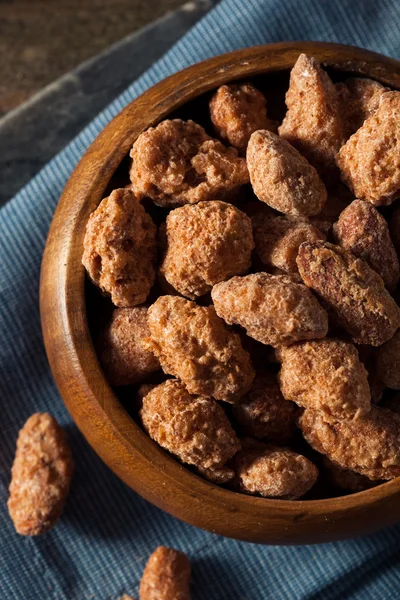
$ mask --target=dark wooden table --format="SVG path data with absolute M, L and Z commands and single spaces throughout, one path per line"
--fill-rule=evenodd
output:
M 17 106 L 48 84 L 129 34 L 182 5 L 185 0 L 0 0 L 0 44 L 1 56 L 8 59 L 0 61 L 0 116 Z
M 4 48 L 18 43 L 18 27 L 23 41 L 20 48 L 24 70 L 29 71 L 28 64 L 32 60 L 31 87 L 22 83 L 11 90 L 8 96 L 4 90 L 4 79 L 0 76 L 0 95 L 3 99 L 3 109 L 20 100 L 19 91 L 23 94 L 33 91 L 40 80 L 42 88 L 46 81 L 53 81 L 19 107 L 7 113 L 0 120 L 0 205 L 5 202 L 21 188 L 97 114 L 169 49 L 196 21 L 207 13 L 218 0 L 192 0 L 183 5 L 181 0 L 56 0 L 14 0 L 4 3 L 0 0 L 0 49 L 5 57 Z M 33 17 L 31 7 L 40 4 L 43 10 L 42 25 L 47 17 L 52 20 L 50 6 L 64 17 L 62 28 L 64 41 L 52 41 L 47 57 L 40 57 L 39 45 L 30 45 L 27 41 L 40 33 L 38 24 Z M 54 81 L 54 74 L 62 67 L 64 71 L 71 60 L 75 65 L 88 52 L 92 53 L 97 44 L 100 50 L 106 40 L 106 49 Z M 121 39 L 122 35 L 134 29 L 136 25 L 163 12 L 168 8 L 178 5 L 182 6 Z M 4 21 L 4 14 L 11 23 L 15 7 L 24 8 L 27 14 L 15 15 L 14 41 Z M 0 61 L 0 74 L 11 68 L 11 59 Z M 98 40 L 83 42 L 92 35 L 92 27 Z M 70 56 L 57 58 L 63 47 Z M 50 69 L 40 76 L 40 70 L 45 63 Z M 102 21 L 95 12 L 102 9 Z M 37 29 L 36 34 L 26 31 L 30 28 Z M 72 17 L 72 8 L 76 11 L 76 21 Z M 61 18 L 59 14 L 54 19 L 55 24 Z M 51 54 L 54 49 L 54 66 Z M 115 39 L 120 41 L 110 46 Z

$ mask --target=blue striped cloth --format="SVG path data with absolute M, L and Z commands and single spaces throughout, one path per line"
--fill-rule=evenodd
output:
M 233 541 L 204 532 L 182 523 L 148 504 L 118 480 L 92 451 L 77 430 L 63 405 L 50 374 L 42 343 L 38 307 L 38 292 L 40 261 L 50 221 L 64 184 L 85 150 L 100 131 L 126 104 L 160 79 L 199 60 L 240 47 L 282 40 L 309 39 L 356 44 L 400 59 L 400 6 L 397 0 L 224 0 L 142 77 L 134 83 L 36 176 L 21 192 L 0 211 L 0 371 L 1 427 L 0 462 L 0 600 L 95 600 L 117 599 L 125 592 L 137 597 L 138 584 L 147 557 L 157 545 L 164 544 L 183 550 L 190 556 L 193 568 L 193 600 L 300 600 L 329 600 L 347 598 L 378 600 L 399 597 L 400 527 L 394 527 L 363 539 L 308 547 L 266 547 Z M 65 513 L 54 531 L 42 537 L 32 539 L 19 537 L 15 532 L 6 512 L 7 491 L 18 429 L 34 411 L 50 411 L 67 430 L 76 459 L 77 469 Z

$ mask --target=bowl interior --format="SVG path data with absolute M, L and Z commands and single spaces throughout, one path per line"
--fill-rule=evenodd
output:
M 274 73 L 268 73 L 248 78 L 256 87 L 264 93 L 268 101 L 268 117 L 281 123 L 285 113 L 285 94 L 289 84 L 290 68 Z M 110 317 L 114 307 L 109 298 L 103 296 L 98 289 L 86 277 L 86 309 L 88 322 L 94 345 L 98 333 Z M 214 90 L 210 90 L 191 100 L 170 113 L 166 118 L 174 118 L 186 120 L 191 119 L 204 127 L 207 133 L 213 136 L 213 129 L 209 115 L 208 104 Z M 136 396 L 139 385 L 119 387 L 113 390 L 118 399 L 133 420 L 141 427 L 136 404 L 133 400 Z M 305 497 L 304 495 L 303 500 L 332 498 L 340 496 L 345 496 L 351 493 L 334 487 L 326 480 L 320 480 Z M 129 185 L 129 169 L 131 161 L 128 154 L 123 159 L 108 183 L 104 196 L 108 195 L 112 190 Z M 313 451 L 298 431 L 298 436 L 291 444 L 292 448 L 308 456 L 317 466 L 321 465 L 321 455 Z M 164 221 L 170 210 L 156 206 L 150 201 L 145 202 L 146 209 L 152 216 L 154 221 L 158 224 Z M 343 81 L 351 73 L 328 68 L 329 74 L 334 82 Z M 150 293 L 149 300 L 150 305 L 160 295 L 164 293 L 156 283 Z M 159 383 L 165 380 L 165 375 L 158 371 L 145 383 Z M 243 207 L 248 203 L 258 199 L 249 191 L 241 200 L 239 208 Z M 192 472 L 190 465 L 184 465 L 186 469 Z M 225 410 L 229 413 L 229 405 L 224 405 Z M 197 302 L 202 302 L 202 298 L 198 298 Z M 391 394 L 390 389 L 384 393 Z M 264 352 L 260 345 L 260 353 Z M 394 210 L 391 206 L 388 210 Z M 164 451 L 157 446 L 160 451 Z
M 221 84 L 236 80 L 251 80 L 267 96 L 269 117 L 281 121 L 285 110 L 284 96 L 288 86 L 290 69 L 301 52 L 308 52 L 324 63 L 333 79 L 337 81 L 355 73 L 370 77 L 400 88 L 400 71 L 398 63 L 366 51 L 328 44 L 300 43 L 274 45 L 244 50 L 206 61 L 183 72 L 187 77 L 172 76 L 135 101 L 105 129 L 86 154 L 65 190 L 51 229 L 44 259 L 41 286 L 41 306 L 44 335 L 51 366 L 62 396 L 78 425 L 94 448 L 116 473 L 138 492 L 161 508 L 195 525 L 232 537 L 266 543 L 312 543 L 351 536 L 394 521 L 395 506 L 400 494 L 400 481 L 395 480 L 357 494 L 337 496 L 337 491 L 316 485 L 307 498 L 297 501 L 270 500 L 242 495 L 209 483 L 182 466 L 154 443 L 139 427 L 135 408 L 135 386 L 111 390 L 106 382 L 94 349 L 96 333 L 111 314 L 112 305 L 85 279 L 81 260 L 84 229 L 88 216 L 111 190 L 129 183 L 129 149 L 141 131 L 165 118 L 190 118 L 199 123 L 212 135 L 207 106 L 211 91 Z M 168 211 L 145 205 L 156 221 L 164 219 Z M 61 326 L 60 337 L 55 345 L 53 327 L 56 320 Z M 308 453 L 299 437 L 297 443 L 300 451 Z M 382 513 L 371 521 L 371 514 Z M 382 507 L 388 509 L 383 517 Z M 153 297 L 159 292 L 155 286 Z

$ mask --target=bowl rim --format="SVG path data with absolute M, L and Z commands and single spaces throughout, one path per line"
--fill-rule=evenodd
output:
M 326 538 L 316 530 L 308 543 L 335 539 L 334 526 L 336 520 L 347 519 L 346 513 L 362 514 L 366 509 L 379 511 L 400 498 L 400 477 L 369 490 L 335 498 L 296 501 L 260 498 L 237 493 L 209 483 L 183 466 L 156 445 L 129 416 L 106 381 L 95 353 L 87 322 L 84 286 L 85 276 L 81 260 L 83 235 L 88 216 L 100 201 L 109 181 L 139 133 L 162 119 L 183 104 L 223 83 L 291 68 L 300 52 L 310 53 L 330 68 L 371 76 L 400 90 L 400 62 L 373 52 L 350 46 L 320 42 L 287 42 L 252 47 L 217 56 L 182 70 L 159 82 L 130 103 L 105 127 L 86 152 L 68 181 L 58 204 L 48 236 L 42 264 L 40 287 L 41 320 L 46 349 L 52 371 L 63 400 L 77 425 L 96 452 L 121 479 L 150 502 L 185 521 L 209 530 L 240 539 L 277 543 L 298 543 L 307 536 L 304 527 L 315 519 L 328 533 Z M 287 517 L 293 521 L 289 531 L 283 531 L 281 521 Z M 253 528 L 251 536 L 241 522 L 244 515 Z M 394 522 L 392 514 L 385 524 Z

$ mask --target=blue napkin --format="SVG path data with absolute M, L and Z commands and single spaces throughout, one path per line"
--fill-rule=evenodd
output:
M 356 45 L 400 58 L 400 6 L 397 0 L 301 0 L 224 0 L 167 53 L 164 57 L 118 98 L 36 176 L 23 190 L 0 211 L 0 394 L 1 404 L 0 481 L 0 599 L 5 600 L 95 600 L 117 599 L 125 592 L 137 597 L 138 582 L 148 556 L 160 543 L 180 549 L 189 554 L 193 568 L 193 600 L 306 600 L 350 598 L 378 600 L 399 597 L 400 527 L 394 527 L 371 536 L 350 541 L 305 547 L 268 547 L 233 541 L 204 532 L 174 519 L 143 500 L 116 478 L 93 452 L 77 430 L 63 405 L 49 371 L 42 342 L 38 306 L 39 268 L 45 240 L 53 212 L 66 181 L 85 150 L 106 124 L 130 101 L 162 78 L 202 59 L 241 47 L 275 41 L 303 39 L 332 41 Z M 66 511 L 55 530 L 39 538 L 22 538 L 15 533 L 6 509 L 10 472 L 18 429 L 34 411 L 50 411 L 66 429 L 72 445 L 77 467 Z

